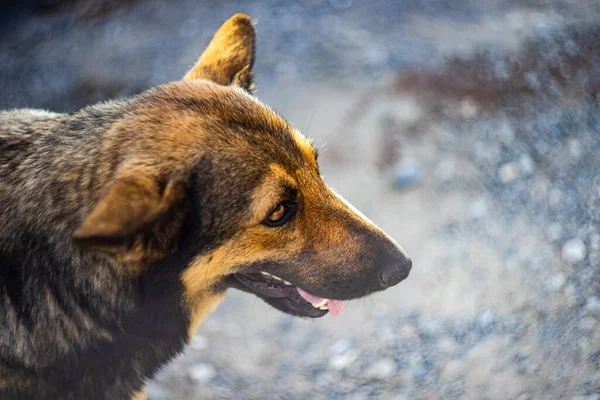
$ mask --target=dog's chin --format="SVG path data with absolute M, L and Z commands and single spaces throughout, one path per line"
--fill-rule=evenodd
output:
M 318 307 L 303 298 L 300 294 L 297 287 L 290 283 L 270 274 L 262 273 L 250 273 L 246 274 L 233 274 L 227 280 L 227 285 L 240 290 L 257 295 L 260 298 L 273 307 L 285 313 L 300 317 L 317 318 L 324 316 L 329 312 L 327 308 L 322 305 Z

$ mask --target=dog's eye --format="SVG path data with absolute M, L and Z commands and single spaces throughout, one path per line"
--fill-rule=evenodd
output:
M 288 205 L 284 203 L 280 203 L 269 215 L 263 222 L 266 225 L 270 227 L 277 227 L 282 225 L 286 223 L 290 219 L 293 214 L 293 208 Z

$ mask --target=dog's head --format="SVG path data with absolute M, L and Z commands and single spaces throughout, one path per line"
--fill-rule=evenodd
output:
M 206 51 L 182 81 L 155 88 L 133 100 L 125 116 L 109 129 L 100 162 L 107 165 L 116 165 L 108 186 L 74 233 L 75 241 L 91 250 L 107 252 L 124 263 L 147 267 L 162 260 L 185 260 L 180 276 L 190 300 L 202 293 L 234 287 L 257 295 L 276 308 L 294 315 L 313 317 L 340 313 L 344 300 L 357 298 L 395 285 L 407 277 L 412 264 L 399 245 L 325 184 L 320 175 L 316 148 L 279 115 L 251 96 L 253 82 L 251 71 L 254 59 L 254 29 L 248 16 L 238 14 L 227 21 L 214 36 Z M 161 263 L 161 268 L 178 268 Z

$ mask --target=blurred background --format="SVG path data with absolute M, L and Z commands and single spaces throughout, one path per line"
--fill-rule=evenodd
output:
M 600 45 L 600 1 L 594 0 L 63 0 L 6 1 L 0 13 L 0 108 L 33 107 L 68 112 L 100 100 L 129 96 L 166 81 L 179 79 L 195 61 L 221 22 L 240 10 L 255 18 L 258 39 L 256 70 L 258 97 L 281 113 L 321 147 L 324 179 L 403 245 L 415 264 L 408 280 L 384 293 L 348 304 L 341 316 L 309 321 L 283 315 L 252 296 L 231 290 L 225 302 L 206 320 L 186 352 L 149 384 L 149 399 L 380 399 L 385 400 L 434 399 L 600 399 Z

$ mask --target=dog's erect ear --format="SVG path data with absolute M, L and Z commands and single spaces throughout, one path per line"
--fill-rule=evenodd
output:
M 180 204 L 185 195 L 185 183 L 176 181 L 168 181 L 163 183 L 156 179 L 143 176 L 120 178 L 112 184 L 91 212 L 73 234 L 73 238 L 76 243 L 90 250 L 114 253 L 121 251 L 134 240 L 135 236 L 148 231 L 155 231 L 155 225 L 161 223 L 170 224 L 163 222 L 173 208 Z
M 184 76 L 183 80 L 200 79 L 206 79 L 222 85 L 231 85 L 240 87 L 253 94 L 254 86 L 252 72 L 255 53 L 255 31 L 251 20 L 247 15 L 238 13 L 226 21 L 217 31 L 206 49 L 192 69 Z

